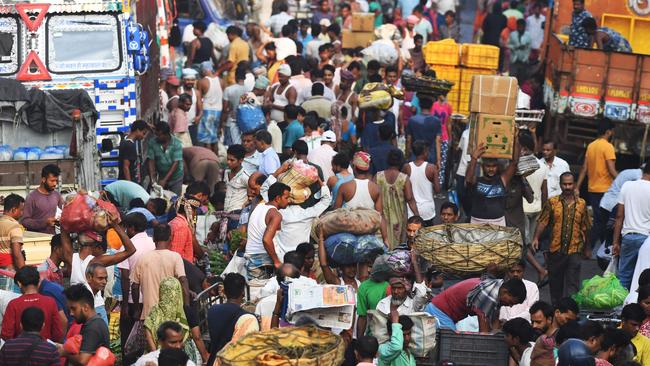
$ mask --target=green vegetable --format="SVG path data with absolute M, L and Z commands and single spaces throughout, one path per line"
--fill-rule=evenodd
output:
M 211 272 L 219 276 L 225 269 L 228 263 L 228 261 L 220 250 L 209 250 L 208 254 L 210 262 Z

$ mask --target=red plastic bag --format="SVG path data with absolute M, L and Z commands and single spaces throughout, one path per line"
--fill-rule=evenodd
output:
M 79 353 L 81 344 L 82 342 L 82 335 L 78 334 L 72 337 L 67 339 L 63 346 L 64 350 L 68 353 L 71 354 L 75 354 L 75 355 Z
M 98 348 L 94 355 L 92 356 L 86 366 L 111 366 L 115 364 L 115 356 L 108 348 L 102 346 L 102 347 Z
M 63 230 L 70 232 L 81 232 L 93 229 L 93 218 L 94 214 L 86 201 L 86 195 L 82 194 L 77 194 L 74 198 L 63 207 L 60 222 Z

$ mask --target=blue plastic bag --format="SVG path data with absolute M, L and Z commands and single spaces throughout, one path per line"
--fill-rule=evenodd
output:
M 355 252 L 357 245 L 357 238 L 355 235 L 347 233 L 340 233 L 329 236 L 325 241 L 325 248 L 328 256 L 328 260 L 331 265 L 343 265 L 356 263 L 355 257 Z
M 246 103 L 238 105 L 237 114 L 237 125 L 239 129 L 242 133 L 253 131 L 260 128 L 265 125 L 265 118 L 261 106 L 250 105 Z
M 375 235 L 364 235 L 358 237 L 356 246 L 353 254 L 355 262 L 365 262 L 377 256 L 385 253 L 385 247 L 383 242 Z

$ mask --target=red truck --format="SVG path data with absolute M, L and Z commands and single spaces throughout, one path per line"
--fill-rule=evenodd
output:
M 556 0 L 547 18 L 544 51 L 544 95 L 548 110 L 544 132 L 546 138 L 556 138 L 562 153 L 573 164 L 580 163 L 587 144 L 596 137 L 598 124 L 603 118 L 609 118 L 617 122 L 613 142 L 617 152 L 619 169 L 637 166 L 650 152 L 647 140 L 650 121 L 650 36 L 650 3 L 646 1 L 628 0 L 622 1 L 586 0 L 585 7 L 594 17 L 600 26 L 605 26 L 617 30 L 630 41 L 634 53 L 607 52 L 596 49 L 581 49 L 568 46 L 568 37 L 564 35 L 571 23 L 573 9 L 572 0 Z

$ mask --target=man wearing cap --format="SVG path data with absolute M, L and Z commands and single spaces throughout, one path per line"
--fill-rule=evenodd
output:
M 223 104 L 223 82 L 213 71 L 212 63 L 208 61 L 201 64 L 201 72 L 204 77 L 198 82 L 198 88 L 202 96 L 202 114 L 197 133 L 198 141 L 208 148 L 216 152 L 216 148 L 217 144 L 219 123 Z
M 176 75 L 172 74 L 167 77 L 165 81 L 165 94 L 167 97 L 161 116 L 161 120 L 167 122 L 169 121 L 169 114 L 177 105 L 180 92 L 179 93 L 180 82 Z
M 308 161 L 321 167 L 324 177 L 324 181 L 327 182 L 330 177 L 335 176 L 332 167 L 332 159 L 337 152 L 333 149 L 336 145 L 336 134 L 332 131 L 325 131 L 322 136 L 321 142 L 321 146 L 315 148 L 310 151 L 308 155 Z
M 188 121 L 188 131 L 190 135 L 193 146 L 198 143 L 197 138 L 197 131 L 202 112 L 202 94 L 195 88 L 197 81 L 198 72 L 194 69 L 190 68 L 186 68 L 182 70 L 182 79 L 183 83 L 181 91 L 191 96 L 192 100 L 192 105 L 187 113 Z
M 375 209 L 378 213 L 383 213 L 383 208 L 380 188 L 375 182 L 371 181 L 370 166 L 371 159 L 369 154 L 363 151 L 355 152 L 352 162 L 354 174 L 354 180 L 344 183 L 339 188 L 335 203 L 333 208 L 336 209 L 343 207 L 350 208 L 360 208 Z M 386 244 L 387 239 L 387 230 L 385 221 L 382 216 L 381 232 Z
M 249 45 L 241 37 L 243 33 L 242 29 L 236 26 L 229 26 L 226 30 L 226 34 L 229 40 L 230 44 L 229 44 L 227 60 L 219 66 L 216 72 L 217 75 L 221 75 L 223 71 L 228 71 L 226 79 L 227 85 L 232 85 L 236 83 L 236 69 L 240 62 L 245 61 L 249 61 L 250 51 Z
M 271 110 L 271 119 L 277 122 L 280 122 L 284 120 L 284 106 L 291 104 L 295 105 L 297 97 L 297 93 L 295 88 L 288 82 L 291 75 L 291 68 L 286 64 L 282 64 L 278 69 L 278 82 L 272 86 L 265 103 Z
M 264 98 L 270 84 L 269 79 L 265 75 L 261 75 L 256 78 L 254 86 L 252 92 L 254 94 L 255 98 L 261 106 L 264 102 Z M 266 71 L 263 73 L 266 74 Z

